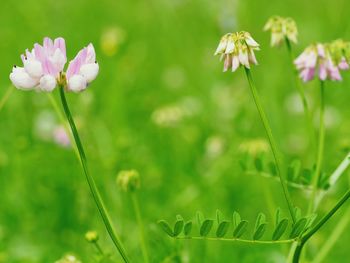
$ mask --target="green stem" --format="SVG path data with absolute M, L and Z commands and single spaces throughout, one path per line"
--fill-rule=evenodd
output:
M 80 157 L 78 149 L 76 145 L 77 144 L 73 144 L 74 138 L 70 130 L 69 125 L 57 103 L 55 99 L 52 94 L 53 93 L 47 93 L 47 95 L 52 106 L 64 128 L 69 137 L 69 139 L 71 143 L 77 158 L 80 160 Z
M 147 248 L 146 244 L 144 227 L 141 214 L 139 205 L 136 193 L 132 192 L 131 195 L 131 197 L 135 213 L 137 221 L 139 226 L 140 232 L 140 238 L 142 253 L 143 254 L 144 262 L 148 263 L 149 261 L 149 257 Z
M 63 86 L 59 86 L 61 101 L 68 121 L 70 125 L 75 141 L 77 147 L 79 152 L 81 164 L 89 186 L 91 192 L 99 211 L 106 228 L 114 244 L 118 250 L 124 261 L 126 263 L 130 262 L 127 256 L 123 246 L 118 236 L 117 236 L 113 227 L 107 211 L 104 204 L 95 182 L 93 178 L 88 171 L 86 158 L 85 153 L 76 128 L 73 118 L 71 114 L 66 100 L 64 88 Z
M 320 104 L 321 102 L 320 109 L 319 130 L 319 138 L 318 147 L 317 158 L 315 174 L 314 173 L 312 184 L 312 190 L 311 197 L 308 210 L 308 214 L 312 213 L 314 210 L 315 205 L 318 191 L 318 185 L 321 173 L 322 163 L 323 159 L 324 147 L 325 129 L 324 122 L 325 97 L 324 92 L 325 94 L 324 87 L 324 81 L 321 81 L 320 84 Z
M 252 77 L 251 73 L 249 69 L 245 67 L 245 70 L 248 81 L 257 109 L 259 113 L 267 135 L 273 155 L 276 164 L 276 168 L 278 176 L 279 176 L 283 191 L 288 207 L 291 216 L 294 223 L 296 221 L 295 218 L 293 206 L 288 189 L 287 185 L 283 177 L 282 176 L 282 163 L 280 159 L 276 144 L 272 134 L 272 131 L 265 113 L 263 109 L 262 104 Z
M 324 225 L 337 211 L 350 197 L 350 190 L 348 190 L 338 202 L 312 229 L 310 229 L 305 235 L 304 234 L 300 240 L 298 245 L 295 251 L 293 259 L 293 263 L 298 263 L 299 261 L 302 250 L 306 242 Z
M 310 143 L 313 150 L 315 146 L 315 139 L 314 141 L 315 136 L 314 131 L 312 125 L 312 119 L 309 108 L 305 93 L 300 81 L 299 74 L 298 70 L 294 67 L 294 59 L 295 59 L 290 41 L 288 38 L 285 38 L 287 49 L 291 63 L 293 67 L 293 72 L 295 85 L 297 89 L 302 102 L 306 121 L 307 123 L 310 140 Z
M 14 89 L 14 88 L 11 84 L 7 89 L 5 93 L 1 99 L 0 102 L 0 113 L 2 109 L 8 100 Z
M 341 234 L 343 234 L 346 227 L 347 227 L 350 220 L 350 209 L 348 209 L 346 213 L 342 216 L 341 220 L 338 222 L 332 234 L 327 238 L 326 242 L 319 251 L 319 253 L 316 257 L 312 262 L 313 263 L 318 263 L 325 262 L 324 259 L 335 244 L 339 238 Z
M 176 239 L 189 240 L 200 240 L 219 241 L 238 242 L 244 243 L 257 244 L 282 244 L 291 243 L 295 241 L 295 239 L 281 240 L 271 241 L 253 240 L 240 239 L 226 238 L 205 237 L 192 237 L 185 236 L 181 237 L 175 237 Z
M 104 253 L 101 247 L 98 243 L 97 240 L 95 243 L 94 241 L 94 246 L 95 246 L 97 251 L 99 252 L 101 256 L 104 256 Z

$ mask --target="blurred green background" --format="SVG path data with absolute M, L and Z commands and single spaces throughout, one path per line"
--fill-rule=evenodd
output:
M 8 77 L 13 64 L 21 64 L 19 54 L 46 36 L 54 37 L 63 36 L 66 40 L 68 57 L 73 58 L 78 50 L 90 42 L 95 46 L 101 73 L 86 91 L 80 94 L 69 94 L 68 99 L 85 147 L 90 169 L 95 178 L 110 211 L 117 230 L 134 262 L 142 262 L 136 222 L 129 195 L 122 193 L 115 183 L 116 174 L 122 169 L 136 169 L 140 172 L 142 185 L 138 195 L 145 225 L 152 262 L 284 262 L 289 250 L 287 245 L 244 245 L 236 243 L 170 240 L 156 225 L 157 220 L 166 219 L 173 222 L 177 213 L 190 220 L 198 209 L 214 219 L 216 209 L 220 209 L 229 219 L 235 209 L 245 218 L 253 223 L 259 211 L 268 214 L 268 222 L 273 222 L 263 191 L 270 192 L 274 198 L 275 207 L 280 206 L 287 212 L 279 183 L 263 177 L 244 173 L 238 164 L 245 152 L 267 151 L 266 156 L 271 159 L 262 125 L 254 105 L 242 69 L 234 74 L 222 72 L 222 63 L 213 54 L 223 33 L 248 30 L 261 45 L 261 51 L 257 53 L 259 65 L 252 70 L 279 146 L 284 154 L 286 163 L 294 158 L 301 158 L 304 167 L 312 167 L 315 154 L 309 151 L 306 125 L 294 85 L 291 65 L 284 45 L 279 49 L 269 47 L 270 34 L 261 30 L 270 15 L 292 16 L 299 26 L 299 44 L 293 48 L 299 54 L 310 42 L 329 41 L 339 38 L 350 39 L 350 2 L 346 0 L 272 0 L 268 1 L 248 0 L 151 0 L 147 1 L 105 0 L 34 0 L 2 1 L 0 11 L 0 99 L 11 84 Z M 93 228 L 100 233 L 102 247 L 113 254 L 113 258 L 119 259 L 101 221 L 76 157 L 70 148 L 60 146 L 52 139 L 52 129 L 60 123 L 45 93 L 13 91 L 0 113 L 0 262 L 54 262 L 67 253 L 72 253 L 83 262 L 94 262 L 95 249 L 83 239 L 85 232 Z M 350 146 L 349 73 L 343 73 L 344 82 L 327 84 L 326 93 L 327 116 L 327 131 L 324 170 L 330 174 L 344 157 Z M 349 257 L 348 244 L 350 237 L 349 231 L 344 231 L 324 262 L 342 262 Z M 311 258 L 327 239 L 329 234 L 344 213 L 345 208 L 311 240 L 307 254 Z M 345 176 L 320 206 L 320 215 L 327 211 L 349 185 Z M 317 113 L 319 92 L 318 81 L 304 85 L 313 109 Z M 305 210 L 307 206 L 307 196 L 303 191 L 290 188 L 295 204 Z M 59 103 L 57 89 L 53 94 Z

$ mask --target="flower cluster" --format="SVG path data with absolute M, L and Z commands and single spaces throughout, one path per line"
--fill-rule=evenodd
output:
M 232 70 L 232 72 L 236 71 L 239 66 L 242 65 L 247 68 L 250 68 L 250 65 L 253 64 L 258 65 L 254 52 L 255 50 L 259 50 L 259 45 L 251 36 L 248 32 L 242 31 L 241 32 L 231 33 L 226 34 L 222 37 L 218 47 L 214 55 L 221 55 L 221 59 L 224 59 L 224 71 L 227 71 L 230 67 Z
M 297 43 L 297 38 L 298 32 L 297 28 L 296 23 L 293 19 L 288 17 L 286 18 L 278 16 L 272 16 L 267 22 L 264 27 L 264 31 L 272 30 L 271 31 L 271 46 L 278 46 L 282 44 L 285 39 L 287 39 L 291 41 L 292 42 Z
M 338 66 L 340 70 L 345 70 L 349 69 L 350 53 L 350 42 L 347 42 L 341 39 L 339 39 L 332 42 L 328 45 L 329 51 L 334 62 Z
M 307 47 L 301 55 L 295 59 L 294 63 L 296 67 L 300 72 L 301 79 L 305 82 L 312 80 L 316 74 L 322 82 L 327 79 L 335 81 L 339 81 L 342 79 L 340 73 L 340 69 L 344 69 L 347 68 L 343 64 L 347 62 L 336 64 L 330 51 L 330 44 L 321 44 L 319 43 L 314 45 Z
M 77 55 L 69 64 L 66 75 L 63 71 L 67 61 L 65 40 L 62 38 L 56 38 L 55 40 L 45 37 L 42 45 L 36 43 L 31 51 L 27 49 L 21 57 L 23 63 L 23 67 L 14 66 L 10 75 L 10 79 L 16 88 L 24 90 L 33 90 L 51 92 L 58 85 L 64 85 L 68 91 L 78 92 L 86 89 L 89 83 L 95 79 L 99 70 L 99 66 L 97 62 L 94 48 L 92 44 L 90 44 L 82 49 Z

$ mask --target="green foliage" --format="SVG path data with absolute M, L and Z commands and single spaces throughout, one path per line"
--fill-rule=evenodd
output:
M 276 180 L 280 180 L 277 175 L 276 166 L 274 162 L 267 159 L 264 155 L 256 156 L 245 155 L 245 157 L 240 159 L 240 165 L 243 171 L 250 174 L 256 174 L 262 176 L 273 178 Z M 314 169 L 303 168 L 300 159 L 295 159 L 288 165 L 286 173 L 287 175 L 287 182 L 289 186 L 301 189 L 307 190 L 311 190 L 312 181 L 312 177 L 314 173 Z M 322 172 L 320 178 L 318 186 L 321 189 L 327 189 L 329 186 L 329 174 Z

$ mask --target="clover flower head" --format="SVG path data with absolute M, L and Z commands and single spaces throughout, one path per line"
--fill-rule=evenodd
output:
M 79 261 L 74 255 L 72 255 L 69 254 L 65 256 L 59 260 L 54 263 L 81 263 L 80 259 Z
M 140 178 L 139 173 L 135 170 L 123 170 L 119 172 L 117 176 L 117 184 L 123 191 L 128 192 L 133 192 L 140 188 Z
M 328 44 L 321 44 L 320 43 L 311 45 L 304 50 L 302 54 L 297 57 L 294 62 L 296 68 L 300 71 L 300 75 L 301 79 L 305 82 L 312 80 L 316 75 L 319 79 L 323 81 L 327 79 L 334 81 L 338 81 L 342 80 L 338 66 L 334 62 Z
M 341 70 L 345 70 L 349 69 L 350 57 L 350 42 L 345 41 L 341 39 L 339 39 L 332 42 L 328 45 L 331 56 L 334 62 L 338 67 Z
M 264 27 L 264 31 L 266 31 L 270 30 L 271 32 L 271 46 L 280 46 L 286 38 L 292 42 L 297 43 L 297 39 L 298 33 L 296 22 L 291 18 L 287 17 L 288 18 L 278 16 L 274 16 L 270 18 L 269 18 L 267 22 Z
M 224 59 L 224 73 L 231 67 L 232 72 L 236 71 L 240 65 L 250 69 L 250 65 L 253 64 L 257 65 L 258 63 L 255 56 L 254 51 L 256 50 L 260 50 L 259 45 L 251 36 L 248 32 L 242 31 L 241 32 L 231 33 L 224 35 L 221 39 L 216 51 L 214 55 L 221 55 L 221 60 Z
M 53 91 L 58 84 L 66 86 L 68 91 L 69 90 L 77 92 L 85 89 L 90 82 L 95 79 L 98 73 L 99 67 L 95 60 L 95 51 L 93 45 L 90 44 L 79 52 L 75 59 L 69 63 L 67 74 L 63 72 L 65 65 L 67 61 L 65 40 L 60 37 L 53 40 L 47 37 L 45 37 L 42 45 L 36 43 L 31 50 L 27 49 L 21 56 L 23 67 L 14 66 L 10 75 L 10 79 L 15 87 L 22 90 L 33 90 L 50 92 Z

